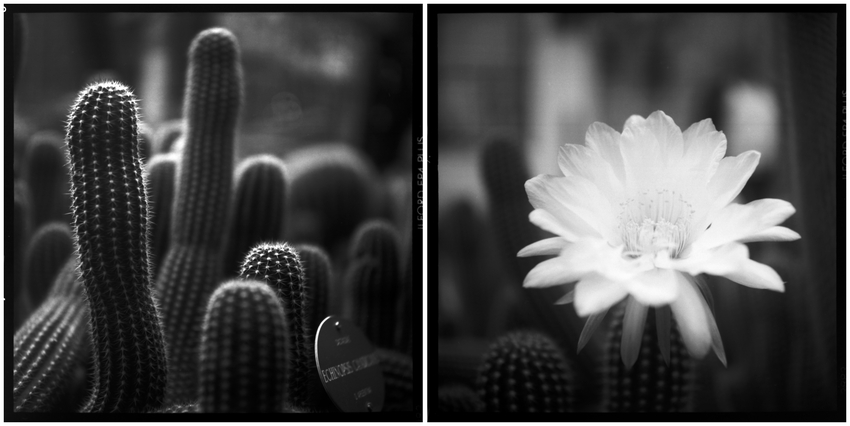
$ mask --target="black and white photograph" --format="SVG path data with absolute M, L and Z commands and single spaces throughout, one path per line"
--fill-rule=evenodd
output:
M 547 420 L 713 420 L 712 414 L 730 414 L 724 420 L 846 420 L 845 262 L 839 266 L 839 238 L 844 247 L 846 173 L 844 121 L 845 7 L 804 7 L 775 11 L 726 7 L 694 12 L 674 8 L 630 6 L 558 7 L 555 12 L 528 12 L 522 7 L 457 8 L 429 6 L 429 74 L 436 73 L 436 106 L 429 110 L 430 147 L 436 150 L 436 191 L 429 191 L 430 212 L 437 215 L 436 243 L 429 237 L 429 267 L 437 261 L 436 276 L 429 276 L 431 312 L 437 313 L 436 349 L 430 352 L 429 403 L 431 420 L 528 421 L 545 412 Z M 695 416 L 660 413 L 701 413 Z
M 6 104 L 6 176 L 6 420 L 88 421 L 90 413 L 112 413 L 99 419 L 161 421 L 250 420 L 319 419 L 357 419 L 358 411 L 377 419 L 422 421 L 422 230 L 414 217 L 417 203 L 417 144 L 422 135 L 422 5 L 328 7 L 265 5 L 221 7 L 8 5 L 4 10 L 6 30 Z

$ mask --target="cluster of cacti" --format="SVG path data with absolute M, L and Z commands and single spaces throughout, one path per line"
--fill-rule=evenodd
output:
M 385 411 L 413 411 L 413 359 L 397 351 L 410 351 L 413 329 L 410 305 L 411 265 L 402 283 L 398 236 L 389 225 L 377 225 L 377 233 L 362 231 L 352 244 L 351 232 L 374 214 L 378 183 L 374 167 L 352 149 L 339 147 L 304 161 L 297 160 L 298 180 L 289 191 L 289 163 L 267 154 L 246 159 L 234 170 L 236 132 L 244 85 L 236 36 L 226 29 L 214 28 L 199 33 L 190 46 L 182 119 L 159 127 L 159 133 L 139 122 L 139 106 L 130 90 L 118 82 L 97 82 L 82 90 L 67 120 L 64 149 L 48 151 L 52 145 L 31 140 L 28 152 L 59 153 L 66 202 L 56 190 L 44 199 L 68 210 L 71 226 L 50 222 L 32 236 L 34 211 L 45 213 L 54 209 L 36 207 L 27 184 L 35 179 L 33 153 L 25 163 L 26 178 L 15 183 L 15 253 L 27 260 L 15 263 L 15 313 L 24 325 L 15 333 L 15 411 L 145 412 L 150 413 L 265 412 L 336 412 L 319 379 L 314 350 L 315 332 L 324 317 L 339 313 L 330 302 L 348 297 L 340 273 L 357 260 L 367 260 L 371 272 L 347 283 L 361 291 L 355 302 L 344 301 L 356 316 L 375 329 L 380 321 L 389 327 L 371 342 L 379 348 L 388 392 Z M 304 233 L 288 219 L 293 210 L 318 230 L 319 234 Z M 386 291 L 370 301 L 367 292 L 381 288 Z M 297 185 L 302 203 L 291 200 Z M 240 278 L 228 281 L 228 277 L 239 270 Z M 172 147 L 178 138 L 183 141 L 179 150 Z
M 490 352 L 486 354 L 477 379 L 478 393 L 488 412 L 524 412 L 528 413 L 557 412 L 561 413 L 573 411 L 574 383 L 573 370 L 556 344 L 548 337 L 536 332 L 513 332 L 499 338 L 491 347 Z
M 33 135 L 29 140 L 23 168 L 23 179 L 27 184 L 32 195 L 32 218 L 34 227 L 38 227 L 45 223 L 53 221 L 62 221 L 67 223 L 70 203 L 68 197 L 69 192 L 67 162 L 62 134 L 52 131 L 42 131 Z

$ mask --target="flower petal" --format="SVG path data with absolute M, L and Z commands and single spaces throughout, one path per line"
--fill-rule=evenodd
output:
M 586 345 L 599 326 L 601 325 L 609 309 L 604 309 L 603 311 L 590 315 L 581 333 L 578 344 L 577 353 L 579 353 Z
M 664 306 L 655 308 L 656 318 L 656 328 L 659 348 L 661 351 L 662 356 L 666 364 L 670 365 L 670 349 L 671 312 L 669 307 Z
M 705 308 L 698 290 L 687 280 L 679 281 L 680 289 L 680 297 L 670 305 L 672 312 L 678 324 L 679 330 L 685 344 L 691 354 L 695 357 L 700 358 L 704 357 L 711 345 L 712 339 Z
M 699 183 L 704 187 L 715 173 L 726 152 L 727 146 L 727 139 L 722 132 L 717 131 L 710 117 L 692 125 L 683 133 L 683 137 L 685 149 L 683 157 L 685 168 L 699 174 Z
M 575 294 L 574 290 L 568 292 L 554 303 L 557 305 L 569 304 L 574 301 Z
M 529 215 L 529 221 L 533 224 L 544 230 L 557 235 L 568 241 L 575 241 L 579 239 L 578 235 L 567 225 L 564 224 L 547 211 L 542 209 L 534 209 Z M 576 221 L 571 224 L 576 225 Z
M 639 116 L 632 116 L 627 121 L 620 139 L 620 146 L 624 161 L 624 165 L 629 188 L 633 190 L 639 188 L 659 188 L 661 183 L 669 179 L 670 174 L 668 169 L 679 167 L 684 148 L 682 132 L 672 119 L 661 111 L 655 111 L 646 120 Z
M 706 313 L 711 339 L 711 346 L 718 358 L 724 366 L 727 366 L 727 362 L 725 352 L 719 330 L 713 313 L 704 299 L 700 298 L 704 309 Z
M 715 173 L 710 179 L 703 196 L 699 201 L 695 200 L 696 214 L 689 230 L 689 244 L 700 238 L 719 211 L 730 203 L 738 196 L 758 164 L 760 157 L 760 153 L 753 151 L 747 151 L 737 156 L 723 158 L 720 162 Z
M 753 237 L 760 238 L 758 234 L 782 222 L 795 213 L 794 207 L 787 201 L 776 199 L 759 199 L 744 205 L 732 203 L 719 210 L 711 222 L 711 226 L 692 244 L 702 249 L 710 249 L 731 242 Z M 772 231 L 767 237 L 774 235 L 783 236 L 793 236 L 783 231 Z M 799 238 L 799 234 L 793 233 L 795 235 Z M 749 241 L 760 241 L 757 239 Z
M 623 158 L 619 144 L 620 133 L 604 123 L 598 122 L 594 122 L 589 128 L 586 134 L 585 142 L 587 147 L 597 152 L 611 167 L 613 172 L 620 182 L 625 182 L 625 174 Z
M 774 226 L 759 232 L 754 233 L 747 237 L 736 240 L 743 243 L 746 242 L 769 241 L 775 242 L 788 241 L 794 241 L 801 238 L 800 234 L 788 228 L 780 226 Z
M 668 304 L 675 300 L 678 295 L 678 290 L 679 286 L 678 281 L 684 279 L 679 272 L 671 269 L 665 269 L 655 268 L 640 274 L 628 281 L 624 282 L 624 286 L 633 297 L 643 304 L 651 306 L 660 306 Z
M 564 247 L 569 244 L 569 241 L 561 237 L 552 237 L 554 238 L 549 238 L 538 241 L 527 246 L 520 250 L 517 255 L 519 257 L 524 257 L 544 255 L 558 255 Z
M 622 183 L 616 176 L 611 165 L 594 150 L 584 146 L 573 144 L 566 144 L 559 149 L 558 164 L 565 177 L 580 176 L 595 184 L 603 195 L 617 204 L 622 197 L 623 187 Z
M 725 277 L 735 282 L 748 287 L 784 292 L 784 283 L 774 269 L 769 266 L 754 261 L 749 258 L 748 248 L 743 244 L 734 242 L 706 251 L 696 251 L 689 257 L 685 259 L 670 259 L 670 267 L 694 275 L 701 273 Z
M 560 225 L 579 237 L 604 237 L 613 243 L 617 242 L 618 236 L 613 232 L 616 226 L 611 204 L 592 182 L 581 176 L 559 177 L 540 175 L 527 181 L 525 187 L 530 202 L 537 209 L 544 209 L 555 218 Z
M 598 274 L 591 274 L 586 276 L 576 285 L 574 303 L 578 315 L 583 317 L 604 311 L 627 296 L 626 290 L 618 283 L 605 278 Z
M 635 298 L 630 297 L 627 302 L 623 322 L 623 331 L 621 343 L 621 353 L 622 359 L 627 369 L 631 369 L 639 354 L 648 308 L 647 306 L 639 302 Z
M 529 272 L 524 281 L 523 286 L 527 288 L 539 288 L 570 283 L 581 279 L 587 275 L 594 273 L 598 273 L 610 279 L 619 280 L 628 279 L 640 272 L 639 266 L 634 262 L 623 259 L 620 250 L 610 246 L 602 239 L 584 238 L 572 243 L 566 244 L 557 257 L 546 260 L 538 264 Z

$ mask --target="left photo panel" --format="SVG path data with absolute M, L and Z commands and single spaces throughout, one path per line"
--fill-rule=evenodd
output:
M 6 70 L 5 137 L 15 142 L 5 157 L 6 201 L 15 200 L 5 217 L 5 293 L 6 391 L 5 420 L 81 421 L 90 413 L 110 413 L 109 420 L 358 421 L 367 420 L 422 421 L 422 184 L 422 5 L 311 7 L 256 6 L 252 8 L 143 5 L 122 7 L 9 5 L 4 9 Z

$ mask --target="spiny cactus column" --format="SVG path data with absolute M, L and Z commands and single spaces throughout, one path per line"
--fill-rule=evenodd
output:
M 371 221 L 360 226 L 354 237 L 350 255 L 352 263 L 346 277 L 346 288 L 348 295 L 345 299 L 346 306 L 344 312 L 364 333 L 373 344 L 379 347 L 396 349 L 402 351 L 406 350 L 396 341 L 399 302 L 402 291 L 400 284 L 399 261 L 399 239 L 395 230 L 386 221 Z
M 147 199 L 137 137 L 137 109 L 135 97 L 125 86 L 113 81 L 89 86 L 81 92 L 68 119 L 66 140 L 70 154 L 73 226 L 77 251 L 81 267 L 81 277 L 91 312 L 91 333 L 94 344 L 95 384 L 93 396 L 82 411 L 105 412 L 141 412 L 160 405 L 164 394 L 166 367 L 164 344 L 158 311 L 152 296 L 149 271 Z
M 384 411 L 412 411 L 413 397 L 414 392 L 413 383 L 413 364 L 410 356 L 392 350 L 382 349 L 378 349 L 375 353 L 379 360 L 382 371 L 385 384 L 385 398 Z
M 665 361 L 659 348 L 655 309 L 651 309 L 648 313 L 638 357 L 631 369 L 627 369 L 621 357 L 621 346 L 624 310 L 619 308 L 610 327 L 607 339 L 605 363 L 605 375 L 603 389 L 605 411 L 610 412 L 681 412 L 690 409 L 692 386 L 692 361 L 683 342 L 674 320 L 670 318 L 670 363 Z
M 442 386 L 438 391 L 438 396 L 437 411 L 442 412 L 484 412 L 484 405 L 476 392 L 462 385 Z
M 55 409 L 60 402 L 72 378 L 72 373 L 75 366 L 85 352 L 86 326 L 86 314 L 85 303 L 80 296 L 53 297 L 40 306 L 14 336 L 14 383 L 13 388 L 14 412 L 46 412 Z
M 240 275 L 243 279 L 254 279 L 263 281 L 276 291 L 285 312 L 288 331 L 288 356 L 290 367 L 288 377 L 288 400 L 297 407 L 302 408 L 309 405 L 308 380 L 318 380 L 312 341 L 308 323 L 311 309 L 309 283 L 305 282 L 303 269 L 298 254 L 287 243 L 277 243 L 273 244 L 261 244 L 253 248 L 245 258 Z
M 28 185 L 33 197 L 33 226 L 38 227 L 50 221 L 59 221 L 68 222 L 68 214 L 70 208 L 67 161 L 64 149 L 63 137 L 61 133 L 52 131 L 41 131 L 33 135 L 28 142 L 24 168 L 24 178 Z
M 174 151 L 174 145 L 178 139 L 183 135 L 184 129 L 184 123 L 182 119 L 177 119 L 166 122 L 159 127 L 155 133 L 154 138 L 154 148 L 153 152 L 156 154 L 166 154 Z
M 499 338 L 491 347 L 490 352 L 486 355 L 477 380 L 478 392 L 485 405 L 488 412 L 572 412 L 573 386 L 573 378 L 572 371 L 559 348 L 550 338 L 536 332 L 514 332 Z
M 190 48 L 186 92 L 184 99 L 184 115 L 186 122 L 186 145 L 181 155 L 171 228 L 171 243 L 156 282 L 163 306 L 163 319 L 169 351 L 169 371 L 167 401 L 170 405 L 197 401 L 198 376 L 197 363 L 201 329 L 207 302 L 222 278 L 222 246 L 229 208 L 233 167 L 233 150 L 243 85 L 238 45 L 234 36 L 226 29 L 216 28 L 203 31 L 194 39 Z
M 41 227 L 33 236 L 28 248 L 24 259 L 26 272 L 26 291 L 30 302 L 34 306 L 40 305 L 45 299 L 56 275 L 67 262 L 74 250 L 72 234 L 69 226 L 62 222 L 51 222 Z
M 233 280 L 225 283 L 215 291 L 210 300 L 204 322 L 200 353 L 200 381 L 199 402 L 200 412 L 281 412 L 284 404 L 284 387 L 287 382 L 287 326 L 283 308 L 274 291 L 265 282 Z
M 286 170 L 282 161 L 271 155 L 258 155 L 247 158 L 240 163 L 236 170 L 235 192 L 231 206 L 232 210 L 229 238 L 225 246 L 225 262 L 226 274 L 238 274 L 243 258 L 258 243 L 283 240 L 284 225 L 286 216 Z
M 151 206 L 151 228 L 152 244 L 151 249 L 154 277 L 157 277 L 164 261 L 170 241 L 171 221 L 174 200 L 176 168 L 181 156 L 177 154 L 154 155 L 147 165 L 147 171 L 149 186 L 149 198 Z
M 329 295 L 332 290 L 330 261 L 325 251 L 316 246 L 308 245 L 295 245 L 295 251 L 299 256 L 307 285 L 308 297 L 310 304 L 310 318 L 307 324 L 308 328 L 310 341 L 314 341 L 315 333 L 322 321 L 333 312 L 329 312 Z
M 17 180 L 14 187 L 13 236 L 13 255 L 18 258 L 25 252 L 29 241 L 31 226 L 31 204 L 29 191 L 25 183 Z M 13 279 L 5 284 L 6 295 L 13 294 L 14 308 L 13 328 L 16 330 L 22 325 L 33 309 L 29 301 L 25 285 L 24 270 L 24 263 L 16 260 L 13 264 Z M 10 282 L 12 286 L 11 293 L 9 287 Z

